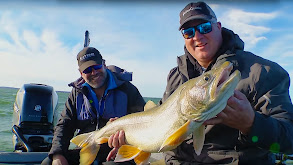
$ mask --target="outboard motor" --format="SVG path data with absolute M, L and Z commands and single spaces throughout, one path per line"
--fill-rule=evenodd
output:
M 58 100 L 58 96 L 53 87 L 47 85 L 41 84 L 25 84 L 17 91 L 16 99 L 14 104 L 13 123 L 12 131 L 13 133 L 13 143 L 15 147 L 15 151 L 30 152 L 45 152 L 50 150 L 52 144 L 53 134 L 53 128 L 54 112 L 57 106 Z

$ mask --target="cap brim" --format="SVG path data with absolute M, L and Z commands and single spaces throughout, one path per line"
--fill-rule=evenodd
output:
M 80 71 L 82 72 L 87 68 L 90 66 L 95 65 L 99 65 L 101 64 L 95 61 L 91 60 L 90 61 L 84 62 L 79 68 Z
M 205 15 L 195 15 L 197 16 L 192 16 L 187 19 L 180 25 L 179 30 L 180 31 L 183 25 L 188 22 L 192 20 L 199 20 L 212 21 L 212 18 Z

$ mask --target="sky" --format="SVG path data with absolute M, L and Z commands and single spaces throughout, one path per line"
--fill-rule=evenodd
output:
M 115 65 L 133 73 L 133 83 L 139 90 L 143 97 L 156 97 L 161 98 L 167 83 L 167 76 L 171 68 L 176 67 L 176 57 L 183 54 L 184 41 L 179 30 L 179 13 L 190 1 L 185 0 L 179 2 L 175 0 L 143 1 L 134 0 L 122 1 L 116 0 L 104 1 L 54 0 L 50 1 L 34 0 L 26 1 L 16 0 L 4 1 L 0 0 L 0 86 L 20 88 L 25 83 L 39 83 L 53 86 L 56 91 L 68 91 L 72 89 L 66 85 L 80 77 L 76 59 L 77 54 L 83 47 L 85 30 L 90 31 L 90 46 L 97 48 L 105 59 L 107 65 Z M 216 14 L 223 27 L 233 30 L 245 43 L 245 50 L 267 59 L 279 63 L 293 78 L 293 2 L 285 0 L 276 1 L 228 0 L 206 1 Z M 290 95 L 293 96 L 293 85 L 291 81 Z

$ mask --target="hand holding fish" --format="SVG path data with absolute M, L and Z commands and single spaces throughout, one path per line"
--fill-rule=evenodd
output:
M 119 130 L 121 131 L 118 131 L 114 134 L 109 137 L 108 142 L 108 146 L 111 148 L 119 148 L 123 145 L 126 144 L 125 141 L 124 131 L 123 130 Z M 112 122 L 118 119 L 118 117 L 114 117 L 116 118 L 111 118 L 110 117 L 109 122 Z
M 53 155 L 53 158 L 52 165 L 68 165 L 68 161 L 67 160 L 63 155 L 57 154 L 58 155 Z
M 118 150 L 122 145 L 126 144 L 125 139 L 125 132 L 123 130 L 119 130 L 121 131 L 118 131 L 114 134 L 109 137 L 108 142 L 108 146 L 111 148 L 113 148 L 109 153 L 106 159 L 107 161 L 114 160 L 116 156 Z M 118 117 L 114 117 L 116 118 L 111 118 L 110 117 L 109 122 L 112 122 L 118 119 Z
M 108 144 L 110 148 L 119 148 L 123 145 L 126 144 L 125 141 L 124 131 L 123 130 L 119 130 L 121 131 L 118 131 L 114 134 L 110 136 L 108 140 Z
M 235 90 L 233 95 L 228 99 L 227 104 L 227 105 L 223 111 L 221 112 L 215 117 L 209 120 L 205 121 L 204 125 L 212 125 L 222 123 L 228 126 L 239 130 L 244 134 L 248 134 L 250 130 L 253 123 L 255 117 L 255 113 L 250 103 L 244 94 L 239 91 Z
M 118 131 L 115 134 L 111 135 L 108 141 L 108 144 L 110 148 L 113 148 L 109 153 L 106 160 L 108 161 L 116 159 L 115 158 L 119 148 L 123 145 L 126 144 L 125 139 L 125 132 L 122 130 Z

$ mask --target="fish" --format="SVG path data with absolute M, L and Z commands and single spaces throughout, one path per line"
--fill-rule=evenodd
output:
M 235 70 L 232 74 L 233 64 L 227 61 L 204 73 L 200 76 L 189 80 L 177 88 L 163 104 L 157 105 L 151 101 L 147 102 L 142 112 L 138 112 L 127 115 L 108 123 L 99 130 L 79 135 L 71 139 L 71 142 L 82 148 L 80 152 L 80 164 L 84 165 L 91 164 L 95 159 L 102 143 L 107 143 L 110 136 L 120 130 L 124 130 L 126 144 L 120 147 L 115 158 L 114 162 L 122 162 L 134 159 L 136 164 L 147 164 L 150 157 L 151 153 L 158 153 L 168 151 L 174 149 L 184 141 L 189 135 L 193 134 L 193 146 L 196 154 L 200 155 L 202 149 L 204 144 L 205 134 L 205 126 L 202 124 L 207 120 L 213 118 L 223 110 L 227 104 L 227 100 L 234 94 L 234 91 L 241 77 L 239 70 Z

